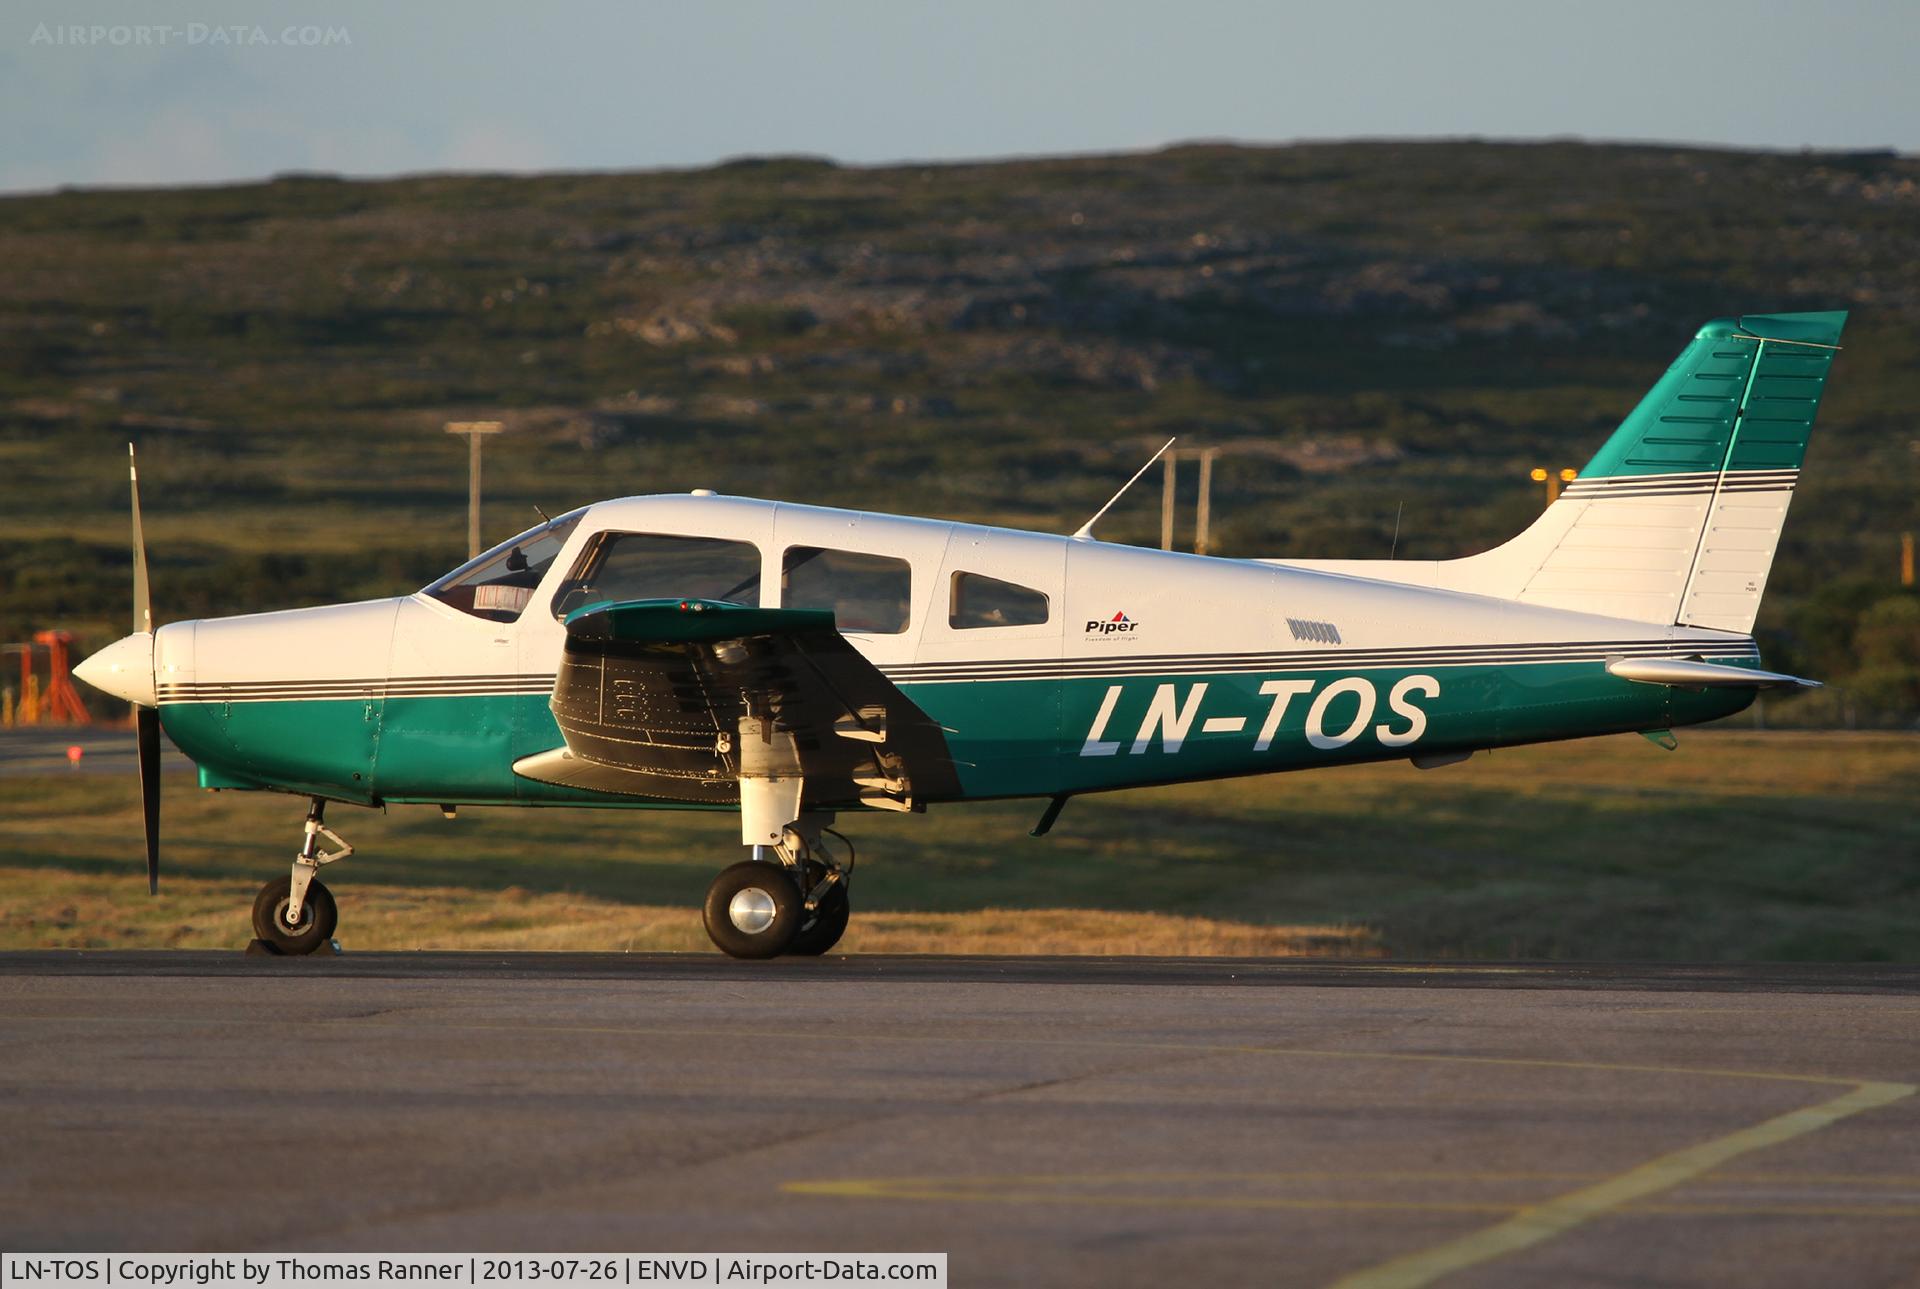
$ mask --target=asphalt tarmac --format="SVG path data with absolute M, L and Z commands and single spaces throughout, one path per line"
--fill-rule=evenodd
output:
M 1156 960 L 857 958 L 742 964 L 704 956 L 355 954 L 295 961 L 209 953 L 0 953 L 0 1248 L 949 1252 L 953 1285 L 1915 1285 L 1920 1269 L 1920 967 L 1703 967 Z

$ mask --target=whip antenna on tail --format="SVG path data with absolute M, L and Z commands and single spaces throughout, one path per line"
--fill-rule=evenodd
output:
M 1095 514 L 1072 535 L 1075 540 L 1094 540 L 1093 527 L 1107 512 L 1147 471 L 1177 440 L 1177 436 L 1168 440 Z

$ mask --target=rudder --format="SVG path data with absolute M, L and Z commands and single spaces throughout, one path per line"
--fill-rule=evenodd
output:
M 1563 603 L 1567 592 L 1625 596 L 1631 603 L 1610 610 L 1650 620 L 1742 632 L 1751 630 L 1846 316 L 1842 312 L 1742 316 L 1708 323 L 1566 490 L 1564 501 L 1587 504 L 1516 598 Z
M 1758 337 L 1750 384 L 1728 444 L 1728 449 L 1676 621 L 1683 625 L 1750 632 L 1758 610 L 1846 316 L 1838 312 L 1741 318 L 1741 327 Z

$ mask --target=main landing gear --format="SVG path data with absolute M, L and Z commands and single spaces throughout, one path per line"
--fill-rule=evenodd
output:
M 314 877 L 319 867 L 352 854 L 354 849 L 324 824 L 325 800 L 314 797 L 306 819 L 303 844 L 292 863 L 289 876 L 267 882 L 256 897 L 251 915 L 256 941 L 270 953 L 294 956 L 311 954 L 330 944 L 337 926 L 337 907 L 329 890 Z M 319 847 L 322 836 L 339 848 L 329 852 Z
M 704 923 L 716 947 L 735 958 L 766 959 L 781 955 L 818 956 L 831 950 L 844 934 L 850 915 L 848 887 L 855 858 L 852 843 L 817 820 L 803 819 L 787 827 L 776 844 L 754 846 L 755 859 L 734 864 L 721 872 L 709 888 L 704 907 Z M 844 863 L 837 860 L 820 838 L 830 834 L 847 848 Z
M 724 952 L 737 958 L 766 959 L 782 955 L 819 956 L 832 950 L 845 933 L 850 917 L 849 884 L 856 857 L 850 840 L 827 826 L 831 814 L 806 814 L 785 827 L 760 833 L 769 842 L 753 846 L 754 859 L 728 866 L 711 884 L 704 906 L 704 922 L 712 941 Z M 325 800 L 314 797 L 306 818 L 304 839 L 287 875 L 264 884 L 254 902 L 252 920 L 256 941 L 252 952 L 296 956 L 320 952 L 332 942 L 339 916 L 332 894 L 315 876 L 320 867 L 353 854 L 353 847 L 324 824 Z M 839 845 L 829 848 L 825 838 L 832 837 Z

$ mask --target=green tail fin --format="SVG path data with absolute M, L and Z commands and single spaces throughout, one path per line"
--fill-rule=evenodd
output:
M 1698 334 L 1579 475 L 1581 480 L 1647 476 L 1800 469 L 1846 312 L 1749 315 L 1709 322 Z
M 1751 631 L 1846 316 L 1844 312 L 1749 315 L 1706 324 L 1595 456 L 1530 527 L 1503 545 L 1477 555 L 1429 564 L 1400 561 L 1288 561 L 1298 566 L 1422 585 L 1643 622 L 1743 633 Z

